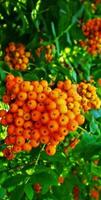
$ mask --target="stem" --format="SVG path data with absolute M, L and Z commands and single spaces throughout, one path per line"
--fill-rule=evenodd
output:
M 45 147 L 45 144 L 44 144 L 41 149 L 35 162 L 35 164 L 33 169 L 35 170 L 37 165 L 38 165 L 38 164 L 41 154 Z M 30 177 L 31 176 L 27 177 L 25 183 L 28 183 L 29 179 L 30 181 Z
M 87 132 L 85 129 L 79 126 L 77 127 L 84 132 Z
M 41 149 L 35 162 L 34 169 L 35 171 L 37 164 L 38 166 L 38 164 L 41 154 L 45 147 L 45 144 L 44 144 Z

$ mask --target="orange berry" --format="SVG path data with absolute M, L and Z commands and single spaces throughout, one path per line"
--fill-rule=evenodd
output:
M 15 102 L 18 107 L 22 107 L 24 103 L 24 101 L 16 100 L 16 102 Z
M 5 117 L 1 119 L 0 122 L 3 126 L 7 126 L 7 122 L 5 118 Z
M 44 112 L 45 108 L 45 106 L 43 102 L 41 102 L 37 104 L 37 108 L 36 109 L 40 112 Z
M 31 129 L 33 127 L 33 123 L 31 121 L 28 121 L 24 122 L 24 128 L 27 129 Z
M 68 116 L 64 114 L 61 114 L 60 118 L 59 116 L 59 121 L 60 125 L 64 126 L 68 124 L 69 120 Z
M 47 109 L 50 110 L 56 109 L 56 103 L 54 101 L 50 100 L 49 104 L 47 105 Z M 46 102 L 45 101 L 45 103 L 46 103 Z
M 14 52 L 16 49 L 15 43 L 14 42 L 10 42 L 9 45 L 9 51 Z
M 15 120 L 15 125 L 19 127 L 22 127 L 24 124 L 24 119 L 21 117 L 17 117 Z
M 71 81 L 72 80 L 67 79 L 69 80 L 64 81 L 64 90 L 68 91 L 71 87 L 72 86 Z
M 32 147 L 30 143 L 24 143 L 22 147 L 22 148 L 24 151 L 28 151 L 28 152 L 32 150 Z
M 85 120 L 85 117 L 83 115 L 79 114 L 80 115 L 77 115 L 75 119 L 78 123 L 80 125 L 84 124 Z
M 22 107 L 22 108 L 25 113 L 28 112 L 29 112 L 29 108 L 28 105 L 24 104 Z
M 56 101 L 56 102 L 58 106 L 62 105 L 66 105 L 66 101 L 62 98 L 58 98 Z
M 34 92 L 41 93 L 43 92 L 43 87 L 40 83 L 39 85 L 35 86 L 34 90 L 36 91 Z
M 39 86 L 39 81 L 32 81 L 32 86 L 33 84 L 34 88 L 38 86 Z
M 59 108 L 60 113 L 62 114 L 66 114 L 68 110 L 67 105 L 60 105 Z
M 42 144 L 47 144 L 49 141 L 49 136 L 47 135 L 43 136 L 45 135 L 41 136 L 40 141 Z
M 20 146 L 24 145 L 25 141 L 24 137 L 22 136 L 17 136 L 16 139 L 16 145 Z
M 15 131 L 15 135 L 22 135 L 24 131 L 25 130 L 21 127 L 16 127 Z
M 18 100 L 23 101 L 25 101 L 27 98 L 27 93 L 25 92 L 19 92 L 18 96 Z
M 21 84 L 23 82 L 23 78 L 18 76 L 16 78 L 15 76 L 15 81 L 17 84 Z
M 30 120 L 31 116 L 32 115 L 28 112 L 26 113 L 24 113 L 23 117 L 25 121 L 26 121 Z
M 53 90 L 49 87 L 44 87 L 43 90 L 43 92 L 47 95 Z
M 41 116 L 41 113 L 39 111 L 35 110 L 33 111 L 32 112 L 31 117 L 33 121 L 37 121 L 40 120 Z
M 48 145 L 47 145 L 45 150 L 48 155 L 51 156 L 55 154 L 56 152 L 56 146 Z
M 29 91 L 30 87 L 30 81 L 24 81 L 20 84 L 22 85 L 20 86 L 22 91 L 27 92 Z
M 28 99 L 31 100 L 36 100 L 37 98 L 37 93 L 35 91 L 32 91 L 28 92 Z
M 46 80 L 42 80 L 41 82 L 40 80 L 40 84 L 44 87 L 42 88 L 47 87 L 48 87 L 48 82 Z
M 13 115 L 11 113 L 7 113 L 6 116 L 6 120 L 8 124 L 13 122 Z
M 17 111 L 17 116 L 22 117 L 23 117 L 24 113 L 23 109 L 19 108 Z
M 15 126 L 11 124 L 12 125 L 9 125 L 7 129 L 7 133 L 10 135 L 14 135 L 15 133 Z
M 40 102 L 44 102 L 46 98 L 46 94 L 42 93 L 39 93 L 37 97 L 37 101 Z
M 49 114 L 46 112 L 42 114 L 41 118 L 41 122 L 44 124 L 46 124 L 49 120 Z
M 29 100 L 27 103 L 28 108 L 31 110 L 35 109 L 37 106 L 37 104 L 35 100 Z
M 55 99 L 59 98 L 59 93 L 57 89 L 55 89 L 51 91 L 49 95 L 50 98 L 54 100 Z
M 23 132 L 23 137 L 26 139 L 30 139 L 31 137 L 31 130 L 29 129 L 25 129 Z
M 0 118 L 4 117 L 5 116 L 7 111 L 3 109 L 1 110 L 0 111 Z
M 15 84 L 15 81 L 13 80 L 11 81 L 6 83 L 6 87 L 8 91 L 9 89 L 11 91 Z
M 55 110 L 51 110 L 49 114 L 51 119 L 53 119 L 54 120 L 58 118 L 60 114 L 58 109 L 53 109 Z
M 49 131 L 47 127 L 43 126 L 40 128 L 40 132 L 42 136 L 43 134 L 45 136 L 49 134 Z
M 29 58 L 31 57 L 31 53 L 29 51 L 25 53 L 25 56 Z
M 9 143 L 11 144 L 15 144 L 15 136 L 10 135 L 9 138 Z
M 63 184 L 64 182 L 64 177 L 62 175 L 58 177 L 58 183 Z
M 50 132 L 54 132 L 58 130 L 59 128 L 58 122 L 54 120 L 50 120 L 48 124 L 48 128 Z
M 80 113 L 80 109 L 76 107 L 75 106 L 72 110 L 72 111 L 74 114 L 75 115 L 79 115 Z
M 12 103 L 10 106 L 10 112 L 14 113 L 17 112 L 18 108 L 18 107 L 17 103 Z
M 13 150 L 13 152 L 18 153 L 22 151 L 22 147 L 17 145 L 14 145 Z
M 71 120 L 75 118 L 75 114 L 70 110 L 68 110 L 66 115 L 68 116 L 69 120 Z
M 68 135 L 68 131 L 66 127 L 60 127 L 59 130 L 59 134 L 63 136 L 64 136 Z
M 34 130 L 32 130 L 31 134 L 32 138 L 36 140 L 36 141 L 40 139 L 40 134 L 39 130 L 34 128 Z
M 15 75 L 9 74 L 6 76 L 6 82 L 14 80 L 15 77 L 13 76 Z
M 64 86 L 64 82 L 62 81 L 58 81 L 57 86 L 58 88 L 63 90 Z
M 72 120 L 70 121 L 69 122 L 67 127 L 70 131 L 74 131 L 77 130 L 78 126 L 78 124 L 76 120 Z
M 98 200 L 99 200 L 99 193 L 96 189 L 92 189 L 90 192 L 90 196 L 95 199 Z
M 31 139 L 31 142 L 30 143 L 33 148 L 37 148 L 39 145 L 40 144 L 39 141 L 34 140 L 36 139 Z
M 29 63 L 29 59 L 26 57 L 24 57 L 22 61 L 24 62 L 22 63 L 28 64 Z
M 6 95 L 3 95 L 2 99 L 4 103 L 9 104 L 10 101 L 10 97 L 9 96 L 5 94 Z

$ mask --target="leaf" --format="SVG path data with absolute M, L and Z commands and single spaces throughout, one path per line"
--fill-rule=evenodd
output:
M 96 176 L 101 177 L 101 166 L 98 166 L 93 163 L 91 165 L 91 173 Z
M 90 125 L 89 123 L 90 131 L 90 132 L 95 133 L 99 132 L 98 133 L 100 132 L 96 119 L 92 116 L 92 118 L 90 120 Z
M 78 16 L 79 18 L 82 14 L 84 10 L 84 5 L 83 3 L 81 7 L 72 18 L 72 24 L 75 24 L 77 22 Z
M 20 185 L 22 186 L 17 186 L 14 191 L 12 191 L 10 198 L 10 200 L 22 200 L 23 198 L 24 192 L 23 187 L 24 189 L 24 185 Z
M 75 157 L 82 157 L 86 160 L 92 159 L 90 158 L 95 155 L 99 152 L 101 152 L 101 136 L 90 135 L 88 132 L 84 132 L 84 133 L 81 140 L 78 144 L 73 151 L 74 158 Z
M 53 22 L 51 22 L 52 31 L 56 45 L 57 51 L 58 56 L 60 52 L 59 42 L 56 36 L 55 26 Z
M 6 179 L 3 185 L 6 187 L 15 186 L 20 183 L 24 181 L 26 177 L 23 175 L 14 175 L 16 176 L 9 177 Z
M 32 200 L 34 195 L 34 191 L 31 185 L 30 184 L 26 184 L 24 188 L 24 191 L 26 195 L 29 200 Z
M 101 109 L 97 110 L 92 110 L 90 111 L 92 115 L 93 115 L 95 119 L 97 119 L 101 117 Z
M 6 190 L 2 187 L 0 185 L 0 199 L 2 200 L 4 197 L 6 193 Z

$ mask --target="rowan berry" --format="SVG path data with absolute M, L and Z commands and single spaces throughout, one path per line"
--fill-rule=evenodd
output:
M 59 118 L 59 122 L 61 126 L 64 126 L 68 124 L 69 120 L 68 116 L 64 114 L 61 114 Z
M 32 147 L 30 143 L 24 143 L 22 147 L 23 150 L 28 152 L 32 150 Z
M 21 146 L 25 144 L 25 138 L 22 136 L 17 136 L 16 139 L 16 145 Z
M 59 127 L 58 122 L 54 120 L 50 120 L 48 124 L 48 128 L 50 132 L 53 132 L 58 131 Z
M 31 117 L 32 121 L 35 121 L 33 122 L 38 121 L 41 119 L 41 113 L 39 111 L 35 110 L 33 112 L 32 110 Z
M 55 154 L 56 152 L 56 146 L 48 145 L 47 145 L 45 150 L 48 155 L 51 156 Z
M 24 119 L 21 117 L 17 117 L 15 120 L 15 125 L 19 127 L 22 127 L 24 124 Z
M 45 113 L 42 113 L 41 117 L 41 121 L 43 124 L 47 124 L 48 123 L 50 118 L 49 119 L 49 114 L 47 112 L 43 112 Z

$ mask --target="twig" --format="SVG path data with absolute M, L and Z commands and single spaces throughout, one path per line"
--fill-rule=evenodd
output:
M 83 128 L 79 126 L 77 127 L 82 130 L 84 132 L 85 132 L 87 131 Z

